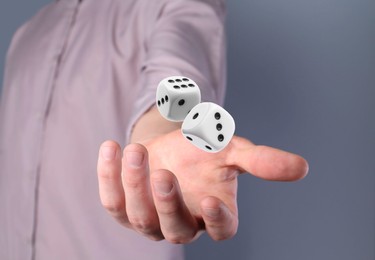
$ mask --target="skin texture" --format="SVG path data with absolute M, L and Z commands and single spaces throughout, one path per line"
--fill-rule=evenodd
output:
M 203 231 L 207 232 L 212 239 L 219 240 L 229 239 L 235 235 L 238 227 L 238 212 L 236 199 L 237 189 L 237 178 L 239 174 L 250 173 L 262 179 L 274 181 L 295 181 L 304 178 L 308 171 L 308 164 L 302 157 L 285 151 L 265 146 L 258 146 L 246 139 L 235 135 L 226 148 L 218 153 L 207 153 L 198 149 L 187 141 L 182 135 L 178 124 L 169 122 L 161 118 L 154 107 L 140 119 L 134 128 L 132 139 L 133 143 L 125 147 L 122 154 L 119 144 L 113 141 L 105 141 L 100 148 L 98 162 L 99 191 L 102 204 L 113 218 L 124 226 L 132 229 L 153 240 L 165 239 L 173 243 L 188 243 L 196 239 Z M 159 133 L 148 134 L 149 129 L 159 129 Z

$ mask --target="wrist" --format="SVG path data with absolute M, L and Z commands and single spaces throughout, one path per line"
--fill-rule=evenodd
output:
M 150 140 L 169 133 L 176 130 L 181 129 L 181 122 L 172 122 L 167 120 L 161 116 L 157 108 L 155 106 L 151 108 L 145 113 L 141 116 L 134 126 L 130 138 L 130 143 L 139 143 L 143 144 L 146 143 Z

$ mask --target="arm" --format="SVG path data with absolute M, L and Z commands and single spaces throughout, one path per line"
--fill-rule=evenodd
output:
M 154 240 L 165 239 L 174 243 L 187 243 L 195 239 L 204 229 L 215 241 L 230 238 L 236 233 L 238 225 L 238 215 L 236 199 L 237 191 L 237 176 L 241 173 L 248 172 L 256 176 L 267 180 L 290 181 L 302 178 L 306 175 L 308 166 L 305 160 L 300 156 L 269 147 L 255 145 L 248 140 L 235 136 L 226 148 L 219 153 L 211 154 L 202 151 L 192 145 L 182 137 L 179 124 L 170 122 L 162 118 L 156 108 L 152 107 L 142 115 L 134 125 L 130 145 L 124 148 L 123 157 L 119 145 L 112 141 L 103 142 L 99 152 L 98 165 L 99 191 L 102 203 L 109 213 L 120 223 Z M 201 88 L 203 100 L 219 103 L 223 100 L 225 80 L 225 65 L 223 25 L 209 7 L 198 1 L 170 1 L 157 22 L 148 42 L 148 52 L 142 73 L 143 83 L 139 92 L 141 96 L 139 106 L 135 106 L 135 111 L 140 111 L 154 101 L 157 83 L 163 78 L 172 75 L 185 75 L 195 80 Z

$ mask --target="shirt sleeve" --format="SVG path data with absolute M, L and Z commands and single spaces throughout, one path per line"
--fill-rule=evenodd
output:
M 176 75 L 186 76 L 194 80 L 200 86 L 202 101 L 212 101 L 223 106 L 226 84 L 226 55 L 225 22 L 225 6 L 222 0 L 172 0 L 163 2 L 155 19 L 148 25 L 149 29 L 144 42 L 145 53 L 141 68 L 141 78 L 130 126 L 133 126 L 141 115 L 154 105 L 157 85 L 163 78 Z M 129 139 L 132 127 L 127 131 L 127 141 Z

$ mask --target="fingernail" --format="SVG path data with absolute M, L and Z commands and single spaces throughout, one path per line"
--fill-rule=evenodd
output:
M 101 149 L 101 154 L 103 158 L 104 159 L 110 161 L 110 160 L 114 160 L 116 156 L 116 149 L 115 147 L 107 146 L 103 146 Z
M 173 184 L 172 183 L 164 182 L 155 182 L 154 184 L 154 188 L 157 193 L 164 196 L 169 195 L 173 188 Z
M 125 156 L 126 156 L 126 160 L 128 165 L 133 168 L 138 168 L 142 166 L 144 158 L 144 154 L 139 152 L 127 152 Z
M 215 218 L 217 218 L 219 216 L 220 212 L 220 208 L 205 208 L 204 211 L 204 213 L 210 217 Z

